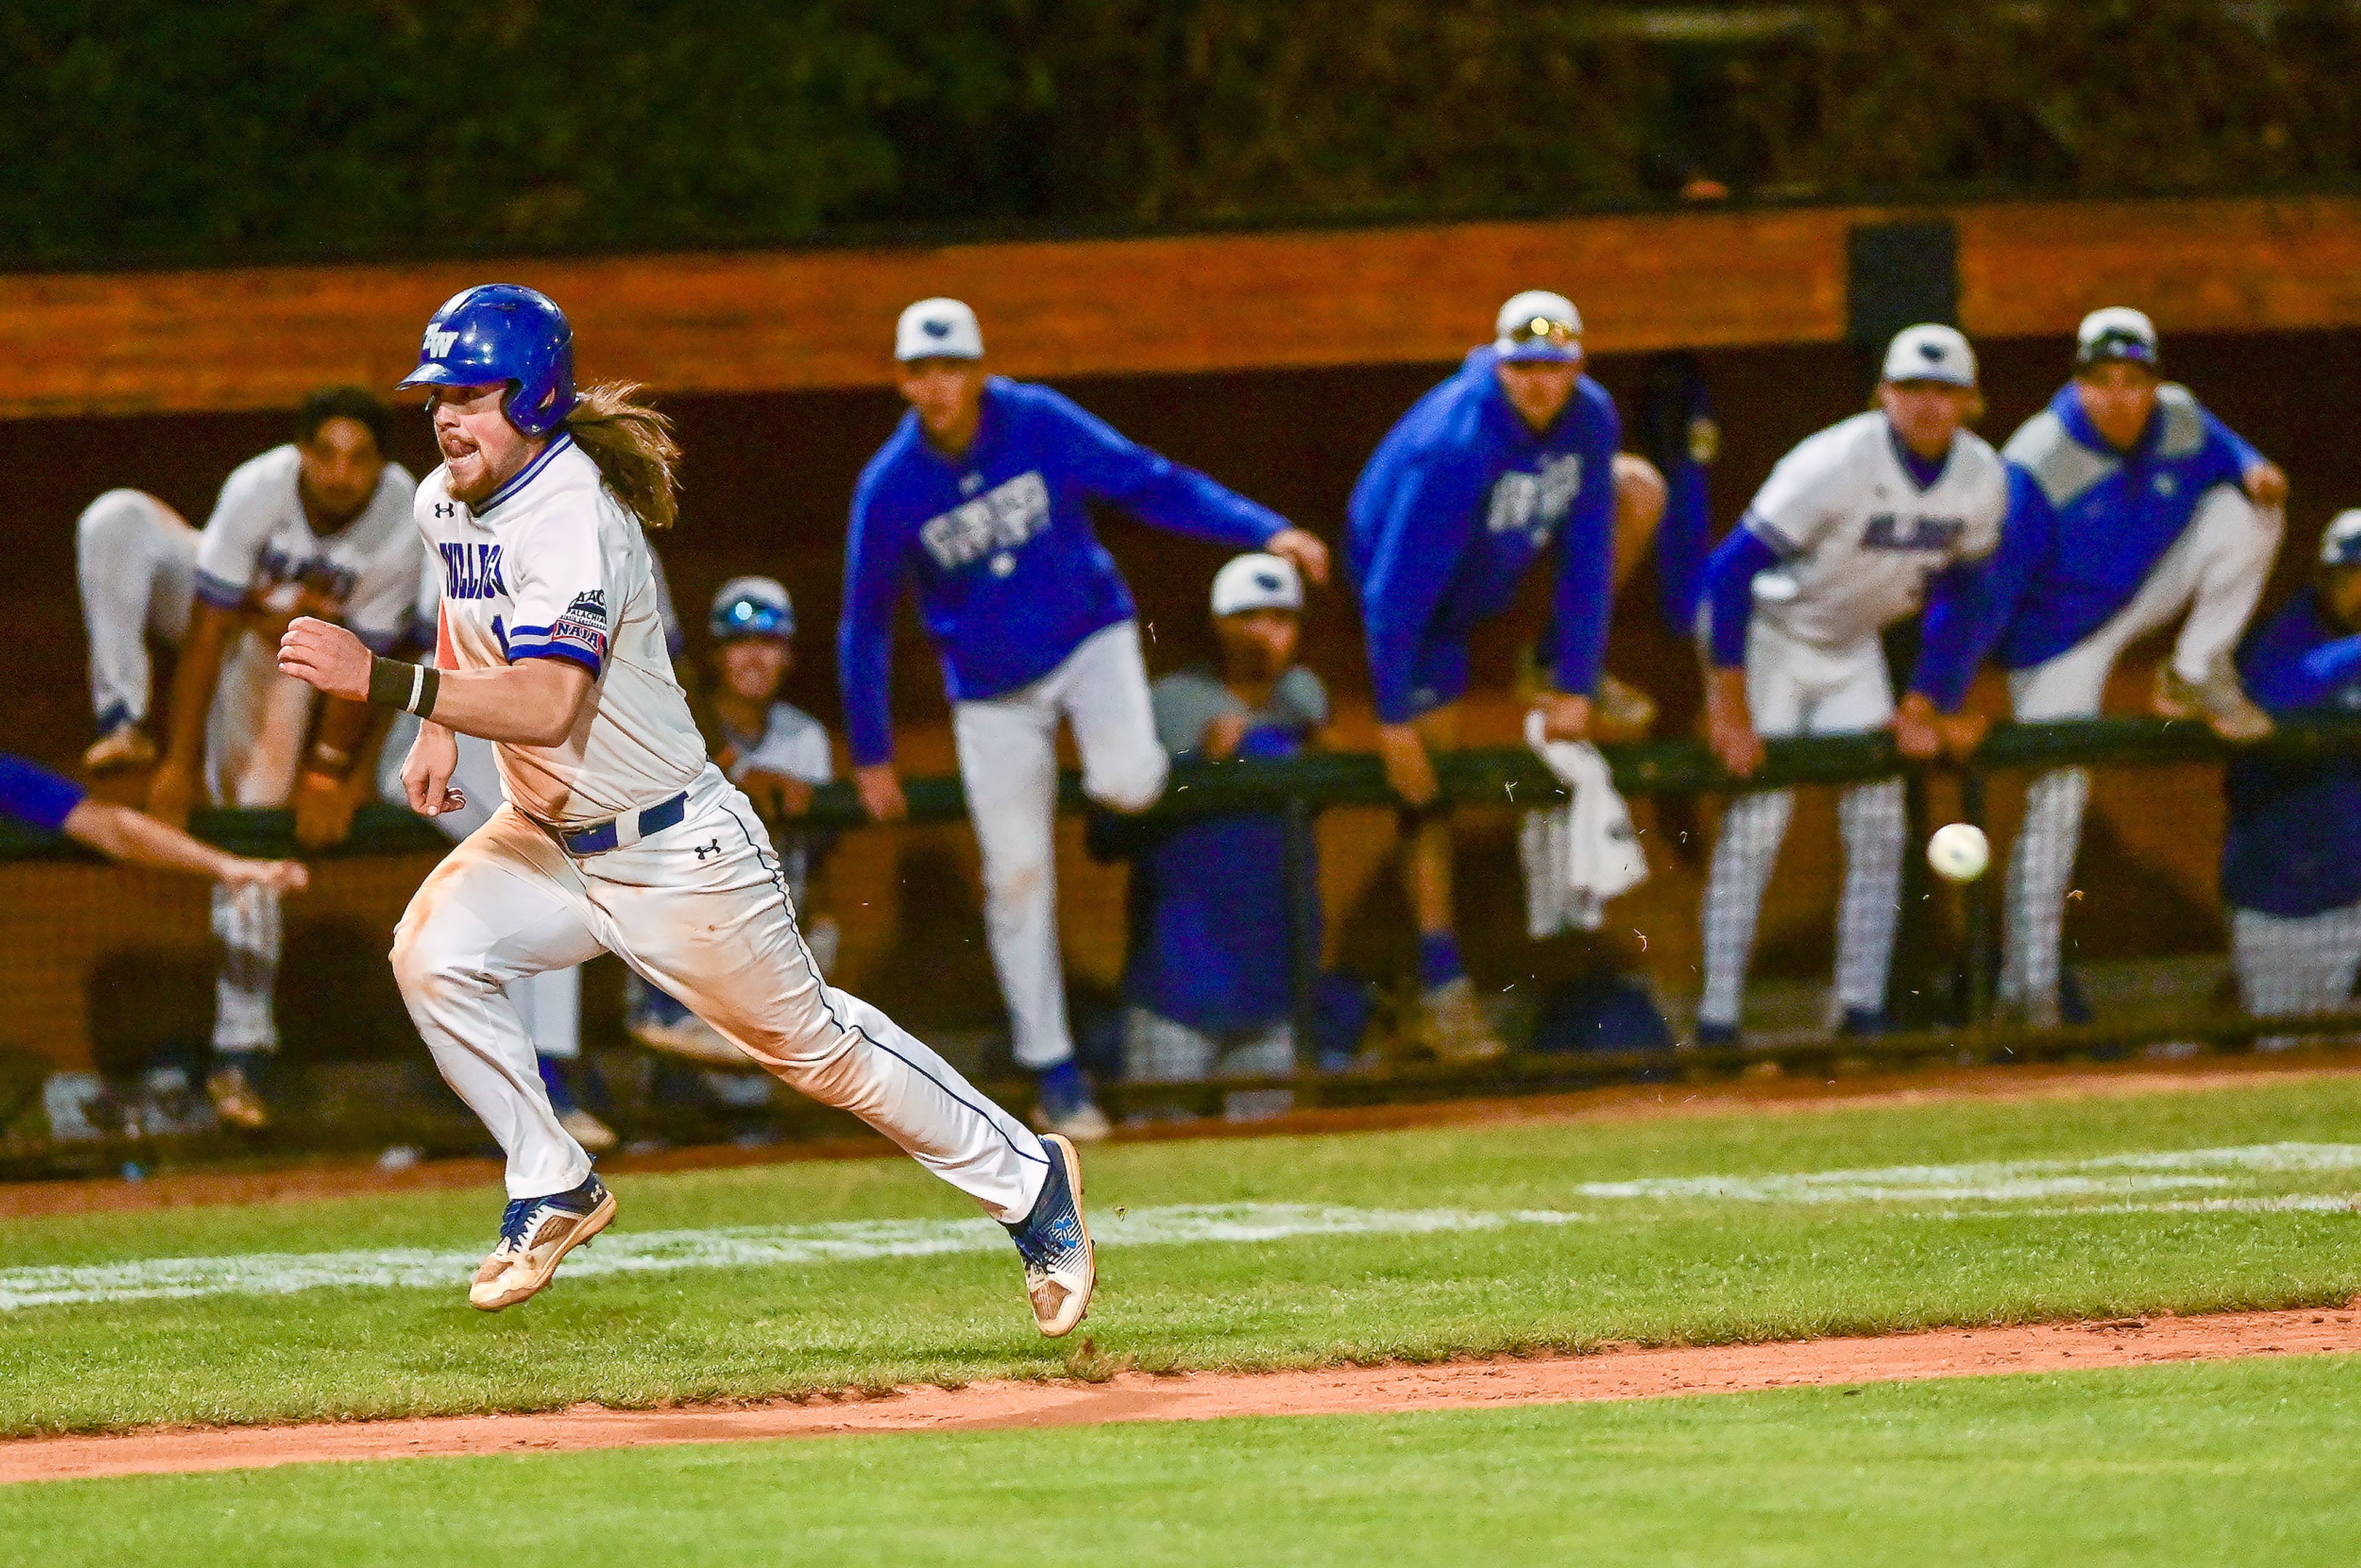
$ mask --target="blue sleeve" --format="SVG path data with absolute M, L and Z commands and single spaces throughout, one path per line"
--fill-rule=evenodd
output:
M 1376 537 L 1361 587 L 1367 648 L 1371 665 L 1376 709 L 1381 723 L 1406 723 L 1412 718 L 1411 692 L 1420 644 L 1475 527 L 1477 470 L 1474 465 L 1450 463 L 1438 455 L 1421 455 L 1398 463 L 1382 447 L 1372 464 L 1386 464 L 1375 505 Z
M 2209 466 L 2226 468 L 2228 482 L 2242 483 L 2246 473 L 2266 459 L 2258 450 L 2230 428 L 2209 410 L 2201 410 L 2208 450 Z
M 2248 672 L 2249 688 L 2257 702 L 2276 716 L 2330 707 L 2337 691 L 2361 676 L 2361 635 L 2320 644 L 2300 657 L 2276 662 L 2265 658 L 2262 668 Z
M 1719 668 L 1742 668 L 1752 605 L 1752 586 L 1755 576 L 1776 565 L 1780 558 L 1771 545 L 1750 527 L 1741 523 L 1708 557 L 1703 568 L 1702 596 L 1708 608 L 1711 662 Z
M 2009 502 L 1999 542 L 1993 554 L 1953 584 L 1974 588 L 1972 595 L 1954 602 L 1973 607 L 1970 621 L 1946 636 L 1957 635 L 1960 642 L 1946 649 L 1941 656 L 1944 669 L 1960 672 L 1963 682 L 1984 661 L 2007 630 L 2029 583 L 2048 563 L 2055 547 L 2058 519 L 2046 496 L 2029 472 L 2012 463 L 2007 467 Z M 1916 686 L 1940 707 L 1950 711 L 1935 691 Z
M 1613 461 L 1620 435 L 1611 404 L 1607 404 L 1584 453 L 1584 486 L 1573 503 L 1559 544 L 1559 572 L 1553 616 L 1556 632 L 1556 685 L 1562 693 L 1588 696 L 1597 691 L 1609 632 L 1615 543 L 1615 490 Z
M 1987 563 L 1959 561 L 1937 575 L 1929 585 L 1921 631 L 1921 649 L 1910 689 L 1928 698 L 1942 713 L 1956 713 L 1963 703 L 1986 647 Z
M 67 817 L 84 798 L 84 791 L 71 780 L 15 756 L 0 752 L 0 810 L 49 832 L 61 831 Z
M 1085 490 L 1152 524 L 1246 548 L 1257 548 L 1290 525 L 1275 512 L 1234 492 L 1198 471 L 1178 464 L 1133 441 L 1070 400 L 1051 394 L 1039 406 L 1049 411 L 1060 456 Z
M 1654 547 L 1662 611 L 1668 626 L 1677 634 L 1686 636 L 1693 630 L 1703 576 L 1709 552 L 1708 474 L 1707 465 L 1686 456 L 1667 476 L 1668 497 L 1665 512 L 1658 526 Z
M 906 564 L 902 543 L 891 527 L 874 521 L 872 488 L 865 480 L 856 491 L 851 511 L 845 562 L 843 605 L 837 634 L 840 680 L 853 763 L 861 767 L 891 761 L 894 751 L 890 712 L 891 640 L 894 617 L 903 585 Z

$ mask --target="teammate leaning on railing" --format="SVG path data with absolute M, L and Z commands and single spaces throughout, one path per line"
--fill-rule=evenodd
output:
M 1972 624 L 1954 602 L 1971 590 L 1965 566 L 1995 550 L 2008 498 L 2000 457 L 1967 426 L 1982 411 L 1974 358 L 1966 338 L 1947 325 L 1908 327 L 1891 342 L 1877 392 L 1878 405 L 1808 439 L 1780 461 L 1735 530 L 1708 560 L 1699 613 L 1709 742 L 1726 769 L 1743 779 L 1762 766 L 1764 737 L 1861 733 L 1892 726 L 1904 755 L 1921 759 L 1973 746 L 1977 726 L 1937 712 L 1923 682 L 1961 689 L 1975 650 Z M 1836 1020 L 1845 1034 L 1870 1036 L 1886 1032 L 1885 996 L 1897 921 L 1905 821 L 1903 781 L 1894 777 L 1846 787 L 1838 808 L 1846 867 L 1837 929 Z M 1741 795 L 1723 813 L 1704 905 L 1704 991 L 1695 1029 L 1699 1045 L 1734 1044 L 1760 905 L 1794 809 L 1792 789 Z M 1929 597 L 1918 683 L 1896 711 L 1881 637 L 1887 627 L 1914 614 Z
M 255 860 L 230 854 L 194 839 L 184 830 L 126 806 L 91 800 L 75 782 L 13 755 L 0 753 L 0 813 L 41 829 L 62 834 L 117 861 L 211 877 L 228 886 L 264 886 L 275 894 L 301 892 L 308 885 L 308 872 L 299 861 Z
M 2348 751 L 2309 762 L 2234 759 L 2224 777 L 2229 815 L 2221 863 L 2221 885 L 2230 908 L 2233 957 L 2245 1007 L 2257 1017 L 2333 1011 L 2351 1005 L 2356 970 L 2361 968 L 2361 757 Z M 2260 705 L 2273 716 L 2361 711 L 2361 509 L 2339 513 L 2323 536 L 2318 577 L 2248 638 L 2238 653 L 2239 674 Z M 2275 1048 L 2297 1042 L 2265 1038 L 2257 1048 Z

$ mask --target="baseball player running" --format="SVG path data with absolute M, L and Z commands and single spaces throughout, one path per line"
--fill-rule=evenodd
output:
M 281 667 L 334 696 L 398 707 L 424 719 L 404 771 L 413 808 L 435 816 L 461 805 L 449 789 L 461 732 L 494 741 L 507 801 L 424 881 L 397 929 L 391 960 L 408 1007 L 446 1079 L 506 1151 L 508 1203 L 497 1245 L 470 1286 L 472 1305 L 498 1311 L 544 1288 L 566 1255 L 610 1223 L 617 1204 L 555 1115 L 506 983 L 608 951 L 696 1010 L 759 1063 L 815 1099 L 858 1114 L 1006 1224 L 1024 1260 L 1032 1312 L 1045 1335 L 1068 1333 L 1086 1310 L 1095 1275 L 1073 1146 L 1034 1135 L 875 1008 L 820 981 L 749 801 L 709 762 L 666 652 L 643 526 L 674 521 L 673 444 L 666 422 L 615 383 L 575 392 L 570 326 L 554 302 L 515 284 L 466 290 L 434 313 L 407 386 L 426 387 L 443 465 L 418 489 L 416 521 L 445 573 L 435 670 L 375 656 L 350 631 L 309 616 L 294 621 L 280 646 Z
M 1997 546 L 2008 500 L 2004 469 L 1995 452 L 1966 427 L 1981 411 L 1975 360 L 1966 338 L 1947 325 L 1908 327 L 1888 346 L 1875 408 L 1808 438 L 1779 462 L 1737 528 L 1707 561 L 1697 620 L 1705 655 L 1708 741 L 1727 770 L 1743 779 L 1762 765 L 1764 738 L 1857 733 L 1892 726 L 1905 755 L 1929 758 L 1946 740 L 1962 749 L 1975 739 L 1969 722 L 1943 718 L 1922 689 L 1914 689 L 1897 714 L 1880 634 L 1936 597 L 1923 637 L 1922 678 L 1966 669 L 1975 652 L 1971 581 L 1960 564 L 1986 558 Z M 1837 930 L 1836 1001 L 1844 1034 L 1883 1034 L 1887 981 L 1897 920 L 1905 825 L 1904 783 L 1898 776 L 1845 788 L 1839 812 L 1846 870 Z M 1695 1032 L 1700 1045 L 1735 1043 L 1760 905 L 1794 810 L 1792 789 L 1744 794 L 1724 811 L 1703 909 L 1705 977 Z M 1963 688 L 1964 673 L 1937 684 Z
M 1514 296 L 1499 310 L 1494 341 L 1471 351 L 1460 370 L 1422 397 L 1386 435 L 1358 478 L 1349 501 L 1348 559 L 1362 603 L 1386 776 L 1406 806 L 1404 882 L 1419 927 L 1423 1039 L 1443 1057 L 1489 1057 L 1502 1048 L 1477 1002 L 1452 927 L 1449 817 L 1434 807 L 1438 787 L 1429 751 L 1458 744 L 1461 698 L 1470 685 L 1468 638 L 1475 625 L 1508 610 L 1531 564 L 1555 543 L 1559 572 L 1553 613 L 1554 688 L 1539 697 L 1552 738 L 1582 740 L 1593 730 L 1592 696 L 1600 691 L 1616 549 L 1618 415 L 1607 390 L 1582 374 L 1581 318 L 1564 296 L 1537 290 Z M 1647 522 L 1662 511 L 1663 482 L 1648 468 Z
M 915 580 L 925 622 L 941 657 L 966 798 L 982 850 L 988 943 L 1013 1025 L 1015 1058 L 1039 1079 L 1038 1124 L 1078 1137 L 1104 1136 L 1108 1126 L 1073 1061 L 1056 924 L 1054 837 L 1058 725 L 1070 724 L 1082 762 L 1084 793 L 1115 811 L 1137 813 L 1161 795 L 1170 761 L 1157 740 L 1133 602 L 1113 559 L 1093 533 L 1085 501 L 1104 499 L 1155 524 L 1290 558 L 1314 583 L 1326 580 L 1328 551 L 1316 537 L 1198 473 L 1137 444 L 1052 389 L 987 375 L 980 328 L 972 309 L 958 301 L 933 298 L 908 306 L 896 324 L 895 353 L 909 413 L 862 471 L 851 507 L 839 662 L 858 792 L 873 817 L 893 821 L 907 811 L 892 762 L 888 678 L 893 613 L 906 581 Z
M 2247 1013 L 2263 1016 L 2334 1011 L 2350 1004 L 2361 959 L 2361 761 L 2345 752 L 2308 761 L 2235 760 L 2225 773 L 2228 815 L 2220 880 L 2230 911 L 2233 959 Z M 2361 510 L 2340 512 L 2323 536 L 2317 580 L 2247 638 L 2237 657 L 2241 674 L 2257 701 L 2274 715 L 2361 711 Z M 2292 1038 L 2268 1037 L 2256 1042 L 2260 1050 L 2293 1046 Z
M 330 704 L 306 756 L 315 699 L 309 687 L 279 674 L 271 657 L 281 630 L 298 614 L 341 621 L 374 650 L 390 651 L 405 629 L 422 565 L 410 513 L 413 478 L 384 455 L 389 415 L 383 402 L 358 388 L 315 391 L 299 408 L 295 439 L 234 469 L 202 533 L 154 497 L 134 490 L 107 491 L 87 508 L 77 523 L 78 570 L 90 642 L 93 698 L 101 737 L 83 758 L 92 773 L 143 765 L 157 758 L 148 732 L 150 631 L 180 645 L 164 752 L 149 784 L 148 810 L 160 820 L 182 828 L 200 795 L 224 806 L 295 808 L 299 839 L 314 848 L 344 838 L 359 796 L 346 782 L 370 721 L 365 706 Z M 268 1124 L 259 1068 L 278 1043 L 272 1003 L 282 939 L 278 891 L 251 880 L 215 888 L 212 926 L 226 950 L 216 979 L 215 1058 L 206 1089 L 223 1120 L 251 1130 Z
M 1991 565 L 1984 628 L 2007 672 L 2015 717 L 2026 722 L 2096 717 L 2113 664 L 2129 643 L 2187 613 L 2169 661 L 2158 673 L 2153 707 L 2166 718 L 2202 718 L 2228 740 L 2256 740 L 2272 726 L 2242 689 L 2231 654 L 2256 606 L 2280 542 L 2285 475 L 2179 386 L 2161 380 L 2158 335 L 2144 313 L 2117 306 L 2091 313 L 2078 330 L 2074 378 L 2004 446 L 2011 489 L 2010 519 Z M 2089 788 L 2088 772 L 2075 767 L 2044 773 L 2031 784 L 2006 879 L 2001 1000 L 2033 1023 L 2059 1019 L 2063 911 Z

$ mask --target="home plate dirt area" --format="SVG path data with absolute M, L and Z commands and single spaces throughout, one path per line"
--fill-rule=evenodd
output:
M 959 1389 L 912 1386 L 882 1395 L 647 1410 L 577 1407 L 562 1412 L 267 1427 L 154 1430 L 117 1435 L 21 1440 L 0 1444 L 0 1483 L 254 1468 L 315 1462 L 566 1451 L 779 1438 L 1212 1420 L 1234 1417 L 1361 1414 L 1600 1401 L 2268 1356 L 2361 1352 L 2361 1297 L 2341 1308 L 1954 1329 L 1904 1334 L 1718 1346 L 1608 1347 L 1591 1354 L 1239 1375 L 1119 1373 L 1100 1380 L 981 1382 Z

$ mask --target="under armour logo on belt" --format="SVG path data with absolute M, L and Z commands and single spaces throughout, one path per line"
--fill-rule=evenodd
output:
M 717 838 L 705 846 L 694 846 L 695 851 L 701 863 L 709 854 L 717 855 L 722 850 Z
M 457 509 L 456 503 L 446 502 L 434 503 L 434 515 L 438 518 L 455 517 Z

